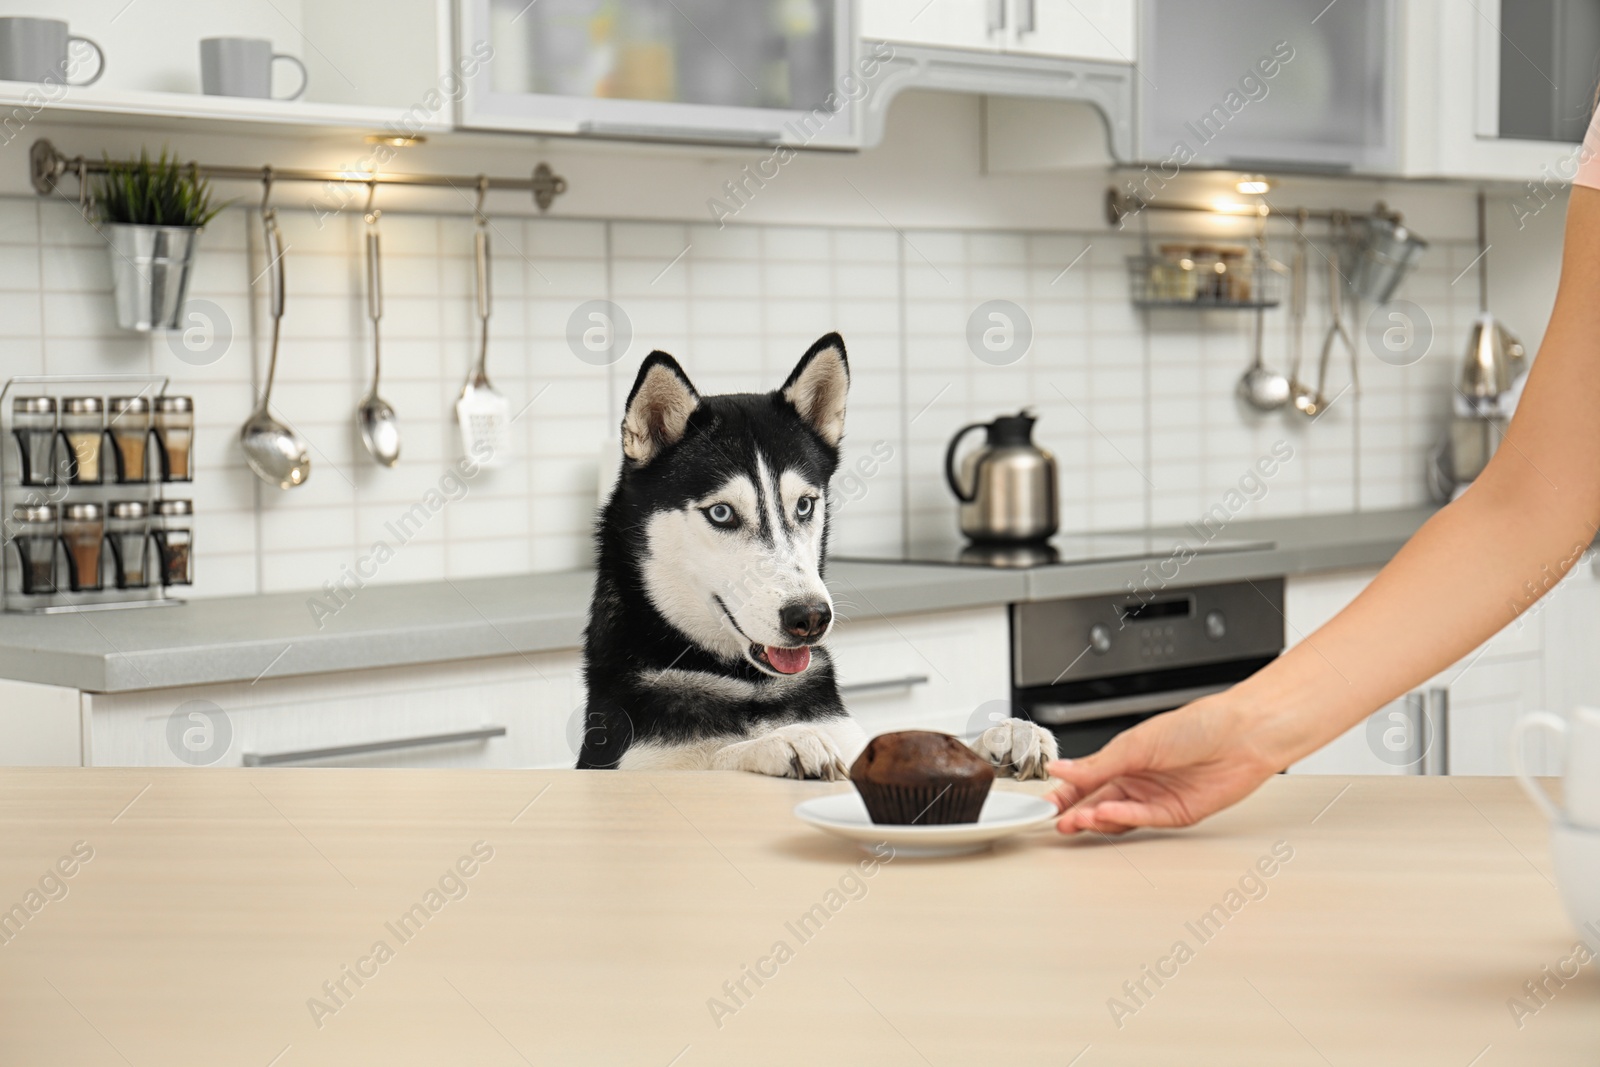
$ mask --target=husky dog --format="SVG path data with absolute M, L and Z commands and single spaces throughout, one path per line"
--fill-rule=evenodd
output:
M 624 457 L 617 485 L 597 521 L 598 571 L 585 640 L 586 716 L 579 768 L 744 770 L 779 777 L 841 779 L 868 739 L 843 706 L 824 641 L 835 616 L 822 576 L 829 529 L 828 487 L 839 461 L 849 370 L 842 338 L 830 332 L 808 350 L 780 389 L 770 393 L 701 396 L 673 357 L 657 350 L 644 360 L 629 396 L 621 429 Z M 1044 764 L 1057 754 L 1053 735 L 1032 723 L 1012 718 L 989 729 L 972 746 L 998 767 L 1024 777 L 1044 777 Z

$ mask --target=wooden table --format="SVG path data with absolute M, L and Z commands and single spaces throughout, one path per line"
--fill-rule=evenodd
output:
M 0 1065 L 601 1064 L 689 1067 L 705 1064 L 1221 1064 L 1592 1065 L 1600 1054 L 1600 980 L 1591 964 L 1539 1007 L 1523 987 L 1570 954 L 1578 937 L 1559 908 L 1542 822 L 1509 779 L 1278 778 L 1241 806 L 1192 831 L 1071 842 L 1041 831 L 987 854 L 947 860 L 886 859 L 861 871 L 864 854 L 792 819 L 796 801 L 841 787 L 712 773 L 51 769 L 0 772 L 0 908 L 45 883 L 34 912 L 0 944 Z

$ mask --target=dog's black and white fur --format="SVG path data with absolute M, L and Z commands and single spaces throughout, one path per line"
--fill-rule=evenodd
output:
M 730 769 L 797 778 L 843 779 L 867 737 L 844 708 L 824 641 L 833 621 L 832 601 L 822 579 L 829 529 L 828 487 L 839 461 L 850 370 L 841 337 L 828 333 L 808 350 L 780 389 L 766 394 L 699 395 L 675 359 L 657 350 L 641 364 L 622 422 L 623 463 L 617 484 L 597 523 L 598 571 L 585 642 L 586 721 L 578 768 L 667 769 Z M 1055 753 L 1054 736 L 1031 723 L 1012 719 L 987 730 L 972 746 L 1002 769 L 1037 778 Z

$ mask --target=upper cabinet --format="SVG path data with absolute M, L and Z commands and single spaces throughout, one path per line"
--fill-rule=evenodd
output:
M 1010 25 L 1012 29 L 1008 50 L 1019 53 L 1129 63 L 1135 62 L 1137 50 L 1136 36 L 1137 14 L 1135 0 L 1075 0 L 1071 4 L 1053 0 L 1016 0 Z
M 1405 93 L 1404 173 L 1409 176 L 1569 182 L 1576 170 L 1578 151 L 1594 104 L 1596 57 L 1600 55 L 1600 6 L 1589 0 L 1410 0 L 1404 5 Z
M 1136 48 L 1136 0 L 1077 0 L 1071 4 L 1060 0 L 861 0 L 861 35 L 868 40 L 881 40 L 921 46 L 1126 63 L 1134 62 Z
M 854 104 L 867 71 L 858 70 L 852 0 L 539 0 L 460 0 L 457 48 L 463 64 L 476 60 L 461 103 L 461 122 L 465 127 L 659 140 L 849 147 L 857 142 Z
M 1142 14 L 1138 93 L 1140 156 L 1152 162 L 1247 169 L 1306 169 L 1329 172 L 1391 170 L 1398 159 L 1396 10 L 1394 0 L 1217 0 L 1199 5 L 1190 0 L 1145 0 Z

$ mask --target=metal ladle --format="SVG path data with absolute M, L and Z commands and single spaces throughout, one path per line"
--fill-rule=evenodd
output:
M 1258 303 L 1256 310 L 1253 363 L 1239 381 L 1236 391 L 1241 400 L 1254 409 L 1265 412 L 1279 409 L 1290 401 L 1290 383 L 1288 378 L 1264 365 L 1262 352 L 1265 327 L 1265 305 Z M 1258 249 L 1256 258 L 1258 286 L 1264 281 L 1268 267 L 1263 244 Z M 1258 293 L 1258 299 L 1264 299 L 1264 294 Z
M 399 459 L 401 442 L 397 416 L 393 408 L 378 395 L 381 362 L 380 357 L 379 326 L 382 312 L 380 245 L 377 223 L 382 213 L 372 206 L 377 186 L 374 181 L 370 186 L 365 217 L 366 226 L 367 304 L 372 331 L 373 375 L 371 387 L 357 407 L 357 422 L 363 442 L 372 457 L 385 466 L 393 467 Z
M 269 364 L 263 390 L 256 407 L 241 428 L 240 441 L 249 467 L 261 480 L 285 490 L 304 483 L 308 479 L 311 465 L 305 442 L 291 429 L 280 423 L 269 414 L 268 408 L 275 375 L 285 298 L 285 280 L 283 246 L 276 222 L 275 210 L 268 205 L 272 183 L 271 170 L 266 168 L 263 178 L 262 218 L 270 284 L 270 310 L 273 322 Z
M 1290 383 L 1287 377 L 1264 366 L 1262 354 L 1265 309 L 1258 306 L 1256 314 L 1253 364 L 1241 378 L 1237 387 L 1238 396 L 1252 408 L 1263 412 L 1276 410 L 1284 406 L 1290 400 Z

